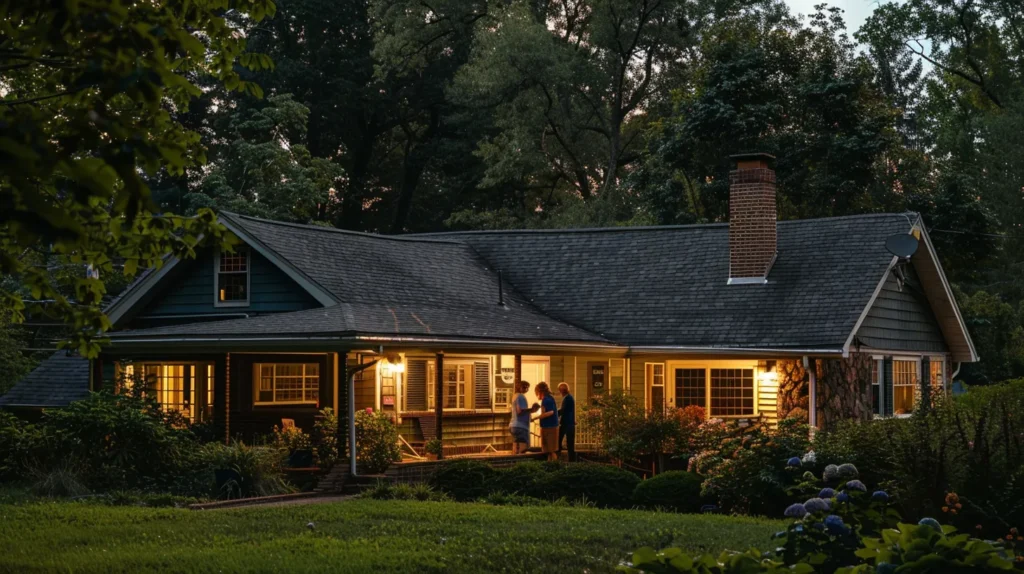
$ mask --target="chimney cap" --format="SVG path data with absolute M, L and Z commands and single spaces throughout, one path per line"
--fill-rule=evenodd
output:
M 774 164 L 775 156 L 771 154 L 763 152 L 746 152 L 728 156 L 735 162 L 737 169 L 769 168 Z

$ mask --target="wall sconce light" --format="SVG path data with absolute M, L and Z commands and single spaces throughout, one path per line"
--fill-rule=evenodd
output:
M 405 373 L 405 366 L 400 355 L 391 355 L 384 358 L 381 363 L 382 373 L 388 376 L 395 374 Z
M 776 361 L 772 360 L 765 361 L 765 366 L 759 377 L 761 383 L 775 383 L 778 378 L 776 365 Z

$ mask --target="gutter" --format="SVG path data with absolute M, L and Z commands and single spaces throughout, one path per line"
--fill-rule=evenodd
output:
M 320 336 L 294 336 L 246 337 L 225 336 L 201 337 L 153 337 L 127 338 L 111 337 L 111 345 L 123 345 L 241 343 L 289 343 L 293 344 L 327 342 L 339 343 L 356 342 L 363 344 L 412 345 L 441 345 L 451 348 L 465 347 L 469 348 L 490 347 L 520 347 L 540 349 L 578 349 L 622 353 L 632 355 L 667 353 L 734 355 L 766 355 L 803 357 L 807 355 L 828 356 L 842 356 L 843 348 L 788 348 L 669 346 L 635 346 L 619 345 L 614 343 L 516 340 L 480 340 L 460 338 L 358 335 L 352 336 L 324 335 Z
M 630 348 L 630 354 L 681 353 L 703 354 L 760 355 L 770 354 L 775 355 L 789 355 L 799 357 L 810 355 L 833 355 L 840 356 L 844 353 L 842 348 L 823 349 L 807 348 L 774 348 L 752 347 L 709 347 L 687 346 L 639 346 Z

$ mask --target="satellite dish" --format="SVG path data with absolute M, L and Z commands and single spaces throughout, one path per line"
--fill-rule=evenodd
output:
M 919 246 L 919 240 L 910 234 L 897 233 L 888 237 L 885 243 L 886 249 L 894 255 L 903 259 L 909 259 L 915 253 Z

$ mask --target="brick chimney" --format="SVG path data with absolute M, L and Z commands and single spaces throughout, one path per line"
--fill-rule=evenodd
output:
M 729 255 L 730 259 L 728 284 L 762 284 L 767 282 L 767 277 L 777 254 L 777 231 L 776 176 L 769 164 L 775 160 L 774 156 L 764 153 L 749 153 L 730 156 L 736 163 L 736 169 L 730 173 L 729 222 Z

